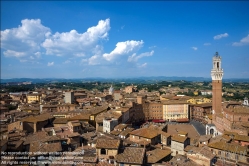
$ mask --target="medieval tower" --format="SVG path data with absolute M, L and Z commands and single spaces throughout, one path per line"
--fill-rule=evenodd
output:
M 221 67 L 221 56 L 216 52 L 213 58 L 213 67 L 211 71 L 212 83 L 212 101 L 213 117 L 213 121 L 215 121 L 217 115 L 221 114 L 222 104 L 222 85 L 223 69 Z

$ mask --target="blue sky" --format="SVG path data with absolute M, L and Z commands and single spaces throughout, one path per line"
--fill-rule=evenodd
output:
M 97 77 L 112 78 L 119 77 L 162 76 L 189 76 L 210 78 L 210 73 L 212 66 L 212 57 L 217 50 L 222 57 L 222 67 L 224 71 L 224 78 L 249 78 L 249 2 L 245 1 L 235 2 L 193 1 L 195 2 L 145 1 L 138 2 L 124 1 L 120 2 L 110 1 L 102 2 L 70 1 L 29 1 L 25 2 L 11 1 L 1 1 L 1 78 L 74 78 Z

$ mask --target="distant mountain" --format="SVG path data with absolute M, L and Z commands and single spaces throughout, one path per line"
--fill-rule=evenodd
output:
M 68 79 L 60 78 L 19 78 L 5 79 L 1 79 L 1 83 L 5 83 L 22 82 L 42 83 L 46 83 L 65 82 L 98 82 L 96 81 L 103 82 L 116 82 L 135 83 L 151 83 L 159 81 L 179 81 L 181 80 L 194 82 L 201 81 L 211 81 L 211 78 L 197 77 L 180 77 L 174 76 L 170 77 L 162 76 L 152 76 L 150 77 L 141 77 L 121 78 L 103 78 L 99 77 L 83 78 Z M 223 82 L 249 82 L 249 78 L 230 78 L 228 79 L 223 79 Z

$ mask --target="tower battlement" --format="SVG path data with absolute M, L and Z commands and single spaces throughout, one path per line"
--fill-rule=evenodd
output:
M 222 80 L 223 76 L 223 69 L 221 67 L 221 57 L 218 53 L 217 51 L 213 57 L 213 67 L 211 71 L 211 74 L 212 80 Z

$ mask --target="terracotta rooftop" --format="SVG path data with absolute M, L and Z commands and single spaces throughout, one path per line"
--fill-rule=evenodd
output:
M 166 124 L 156 123 L 151 122 L 153 123 L 148 122 L 150 123 L 145 123 L 143 126 L 143 128 L 148 128 L 154 130 L 162 131 L 166 131 L 167 129 L 167 125 Z
M 96 148 L 100 148 L 113 149 L 118 149 L 120 145 L 120 140 L 116 139 L 99 138 L 98 138 L 96 144 Z
M 199 166 L 199 165 L 192 161 L 186 158 L 188 157 L 181 155 L 177 154 L 179 155 L 174 156 L 169 162 L 163 163 L 164 165 L 169 166 Z
M 101 106 L 95 107 L 90 109 L 88 113 L 94 115 L 98 114 L 106 110 L 107 110 L 108 106 L 109 105 L 103 105 L 105 106 Z
M 212 135 L 201 135 L 199 139 L 199 142 L 203 142 L 208 141 L 212 138 Z
M 25 140 L 24 143 L 24 145 L 29 144 L 34 141 L 36 141 L 42 138 L 44 138 L 48 136 L 47 132 L 43 131 L 39 131 L 41 132 L 37 132 L 31 135 L 26 136 L 24 140 Z
M 35 141 L 37 142 L 32 142 L 30 145 L 30 149 L 29 151 L 34 153 L 31 154 L 35 156 L 35 152 L 41 152 L 45 153 L 54 152 L 58 152 L 62 151 L 61 143 L 59 142 L 47 144 L 43 143 L 39 141 Z
M 148 156 L 147 159 L 147 163 L 156 163 L 163 159 L 164 158 L 171 154 L 171 150 L 167 149 L 167 150 L 158 149 L 154 149 L 154 150 L 146 152 L 147 156 Z
M 77 115 L 70 118 L 68 119 L 71 120 L 89 120 L 89 118 L 91 114 L 82 114 L 84 113 Z
M 227 140 L 225 141 L 230 141 L 231 139 L 232 138 L 226 135 L 222 135 L 223 139 Z
M 114 130 L 120 130 L 121 131 L 125 129 L 128 125 L 129 124 L 120 124 L 116 126 L 115 125 Z
M 207 146 L 203 146 L 198 153 L 210 159 L 213 159 L 215 156 L 216 155 L 212 153 Z
M 245 142 L 249 142 L 249 136 L 241 135 L 235 135 L 234 140 L 245 141 Z
M 37 116 L 30 116 L 26 118 L 24 118 L 20 121 L 27 122 L 34 122 L 32 123 L 36 122 L 47 121 L 45 120 L 51 119 L 54 117 L 50 115 L 52 114 L 46 113 L 46 114 L 42 114 Z
M 229 143 L 223 142 L 213 142 L 215 143 L 210 143 L 209 142 L 208 147 L 216 149 L 220 149 L 221 150 L 230 152 L 240 154 L 241 152 L 245 152 L 247 155 L 247 147 L 242 146 Z
M 113 111 L 118 111 L 125 112 L 129 111 L 130 107 L 122 107 L 117 109 L 116 109 Z
M 117 136 L 123 131 L 115 130 L 114 130 L 109 133 L 116 136 Z
M 162 103 L 164 105 L 168 105 L 181 104 L 190 104 L 186 101 L 174 100 L 163 100 Z
M 99 161 L 97 165 L 96 163 L 96 166 L 114 166 L 114 164 L 109 163 L 109 162 L 105 160 L 103 161 Z
M 188 137 L 193 138 L 199 138 L 199 134 L 195 128 L 190 124 L 168 124 L 167 133 L 171 134 L 172 135 L 178 135 L 178 131 L 184 131 L 186 132 L 187 130 L 188 134 Z
M 144 148 L 130 147 L 126 147 L 123 153 L 116 155 L 115 158 L 118 163 L 136 164 L 142 165 L 144 160 L 145 154 L 145 150 Z
M 67 140 L 55 135 L 51 136 L 49 136 L 46 132 L 42 131 L 41 132 L 37 132 L 24 138 L 24 145 L 31 144 L 33 142 L 38 140 L 43 143 L 47 142 L 51 142 L 56 141 Z
M 184 149 L 185 152 L 189 152 L 190 153 L 194 151 L 194 149 L 198 148 L 198 147 L 191 145 L 187 145 Z
M 178 142 L 183 143 L 187 140 L 188 137 L 175 135 L 176 136 L 171 137 L 171 140 L 174 141 Z
M 226 140 L 221 136 L 223 135 L 219 135 L 215 137 L 213 137 L 211 138 L 209 143 L 220 142 L 227 142 L 227 140 Z
M 205 103 L 201 104 L 196 104 L 193 106 L 198 106 L 203 108 L 208 107 L 212 107 L 212 103 Z
M 55 124 L 65 124 L 69 121 L 68 120 L 67 118 L 54 118 L 56 119 L 52 122 Z
M 118 119 L 123 115 L 117 112 L 113 111 L 109 110 L 111 111 L 101 113 L 96 116 L 95 121 L 98 122 L 103 122 L 103 119 L 106 118 L 111 118 Z
M 127 128 L 118 135 L 122 136 L 126 136 L 135 129 L 133 128 Z
M 178 135 L 187 135 L 188 133 L 189 132 L 183 131 L 178 131 Z
M 96 148 L 94 148 L 90 146 L 86 146 L 82 147 L 79 147 L 72 152 L 82 152 L 84 149 L 84 154 L 82 155 L 79 156 L 83 156 L 83 160 L 81 160 L 85 163 L 96 163 L 97 161 Z
M 142 128 L 135 130 L 130 133 L 132 135 L 134 135 L 142 137 L 151 139 L 152 138 L 157 137 L 155 136 L 159 135 L 159 132 L 151 129 L 145 128 Z

